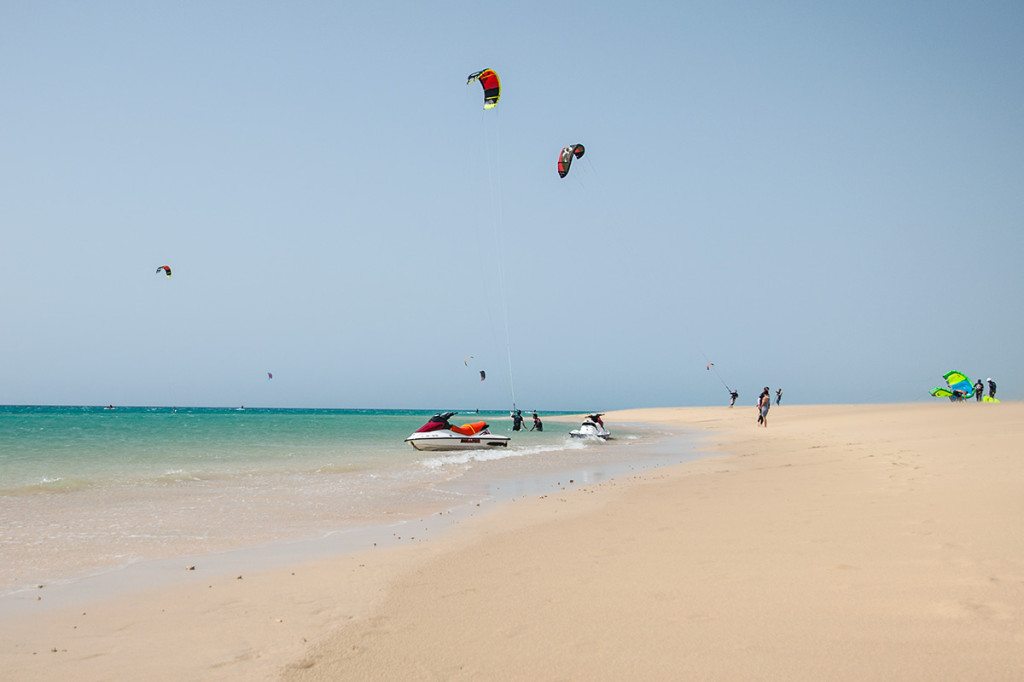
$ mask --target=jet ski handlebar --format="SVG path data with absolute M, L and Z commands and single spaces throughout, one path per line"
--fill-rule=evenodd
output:
M 415 432 L 417 433 L 421 433 L 434 431 L 451 428 L 448 420 L 457 412 L 446 412 L 444 413 L 438 413 L 433 416 Z

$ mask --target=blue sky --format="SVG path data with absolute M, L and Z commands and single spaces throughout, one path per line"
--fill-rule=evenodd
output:
M 180 404 L 357 407 L 508 407 L 504 290 L 517 399 L 522 408 L 589 408 L 720 403 L 725 391 L 705 367 L 704 352 L 749 403 L 761 385 L 782 386 L 791 402 L 918 400 L 951 368 L 997 378 L 1005 396 L 1024 397 L 1021 296 L 1024 291 L 1024 6 L 1019 3 L 689 3 L 49 3 L 5 3 L 0 9 L 0 230 L 0 403 Z M 465 85 L 466 75 L 487 66 L 501 73 L 504 94 L 497 110 L 482 112 L 480 87 Z M 588 151 L 564 181 L 554 171 L 558 149 L 580 141 Z M 169 281 L 153 273 L 164 262 L 176 271 Z

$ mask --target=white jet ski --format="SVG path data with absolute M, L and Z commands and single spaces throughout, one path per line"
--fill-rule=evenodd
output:
M 449 420 L 456 412 L 435 414 L 430 420 L 405 440 L 418 450 L 426 451 L 469 450 L 483 449 L 491 447 L 507 447 L 511 439 L 507 436 L 490 434 L 488 423 L 482 421 L 456 426 L 450 425 Z
M 607 440 L 613 438 L 601 419 L 602 413 L 595 413 L 587 416 L 579 429 L 570 431 L 570 436 L 574 438 L 593 438 Z

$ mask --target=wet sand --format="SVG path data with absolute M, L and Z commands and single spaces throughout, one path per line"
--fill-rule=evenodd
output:
M 701 436 L 708 458 L 576 487 L 562 485 L 494 506 L 426 538 L 404 537 L 392 546 L 270 571 L 214 576 L 182 566 L 180 581 L 160 590 L 0 620 L 0 668 L 8 679 L 125 679 L 141 675 L 157 679 L 559 679 L 684 678 L 747 679 L 1022 679 L 1024 662 L 1024 405 L 773 406 L 768 429 L 756 428 L 754 408 L 703 408 L 623 411 L 605 416 L 610 428 L 627 421 L 688 427 Z

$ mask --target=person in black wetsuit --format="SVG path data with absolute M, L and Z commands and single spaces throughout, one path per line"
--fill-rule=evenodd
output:
M 780 404 L 783 392 L 781 388 L 780 388 L 776 390 L 776 407 Z
M 522 429 L 524 420 L 521 410 L 517 410 L 512 414 L 513 424 L 513 431 L 519 431 Z
M 996 395 L 997 386 L 995 381 L 990 377 L 986 379 L 987 381 L 989 389 L 989 397 L 994 399 Z
M 981 402 L 983 398 L 985 389 L 983 383 L 979 378 L 973 386 L 977 403 L 978 402 Z
M 734 390 L 730 390 L 730 402 L 729 407 L 733 407 L 735 403 L 739 396 L 738 392 Z

